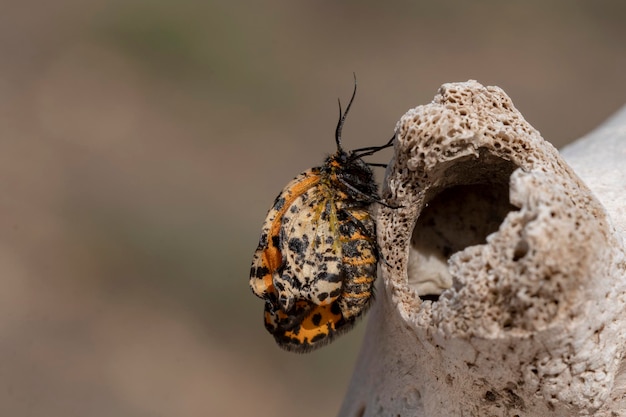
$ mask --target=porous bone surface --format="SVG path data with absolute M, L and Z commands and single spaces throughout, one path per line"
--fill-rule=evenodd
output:
M 432 103 L 411 109 L 398 121 L 394 156 L 388 168 L 383 195 L 390 207 L 380 206 L 377 213 L 378 240 L 383 260 L 380 264 L 383 280 L 342 416 L 407 415 L 447 416 L 452 415 L 622 415 L 616 408 L 616 383 L 624 350 L 625 264 L 622 242 L 602 205 L 552 146 L 522 116 L 502 89 L 470 82 L 443 84 Z

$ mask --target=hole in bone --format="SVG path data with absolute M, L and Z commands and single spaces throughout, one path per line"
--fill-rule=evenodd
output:
M 431 198 L 420 214 L 412 234 L 407 268 L 409 285 L 414 288 L 423 300 L 437 301 L 440 294 L 453 285 L 447 262 L 451 255 L 473 245 L 484 244 L 488 235 L 497 231 L 507 214 L 518 209 L 509 203 L 509 178 L 516 165 L 502 159 L 490 164 L 483 160 L 478 178 L 475 162 L 460 162 L 448 168 L 444 176 L 455 184 L 443 189 Z M 528 249 L 522 244 L 516 251 L 516 256 L 523 257 Z M 463 184 L 463 180 L 470 182 Z M 485 166 L 492 168 L 486 170 Z
M 357 410 L 354 416 L 355 417 L 363 417 L 365 413 L 366 409 L 366 407 L 365 405 L 361 405 Z
M 513 256 L 513 261 L 517 261 L 525 256 L 528 252 L 530 248 L 528 242 L 525 240 L 520 240 L 516 245 Z

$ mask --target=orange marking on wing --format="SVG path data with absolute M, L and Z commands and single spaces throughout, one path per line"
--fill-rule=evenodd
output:
M 311 310 L 303 320 L 299 328 L 298 332 L 289 331 L 284 334 L 291 339 L 296 339 L 302 343 L 309 342 L 315 337 L 321 334 L 328 335 L 330 331 L 335 330 L 335 324 L 341 320 L 342 318 L 341 314 L 333 314 L 330 305 L 321 306 L 317 305 Z M 313 321 L 313 317 L 318 314 L 321 316 L 317 326 Z
M 361 221 L 369 217 L 371 217 L 370 216 L 369 212 L 360 210 L 354 210 L 356 211 L 351 211 L 351 215 L 356 219 L 360 221 Z
M 310 174 L 287 190 L 283 207 L 277 212 L 268 234 L 268 241 L 267 248 L 263 253 L 263 260 L 271 271 L 275 271 L 283 262 L 283 256 L 278 248 L 274 246 L 273 237 L 280 235 L 280 229 L 282 226 L 283 215 L 290 208 L 294 201 L 303 194 L 310 188 L 316 185 L 320 181 L 320 176 L 316 174 Z
M 373 241 L 372 237 L 364 235 L 358 231 L 349 236 L 340 236 L 340 240 L 345 242 L 346 241 L 360 240 Z
M 267 294 L 268 293 L 275 293 L 275 289 L 273 284 L 272 275 L 270 274 L 266 274 L 263 278 L 263 285 L 265 286 Z
M 275 289 L 273 285 L 272 274 L 269 273 L 264 275 L 260 279 L 261 283 L 258 278 L 253 278 L 250 283 L 253 291 L 256 295 L 260 297 L 264 297 L 268 293 L 275 293 Z
M 281 265 L 282 261 L 282 255 L 278 248 L 275 247 L 271 241 L 271 236 L 270 241 L 267 248 L 263 252 L 262 256 L 263 264 L 269 268 L 270 273 L 265 276 L 264 279 L 267 283 L 267 277 L 268 275 L 271 284 L 271 273 L 275 270 Z
M 353 284 L 364 284 L 369 283 L 375 280 L 375 277 L 363 276 L 364 277 L 360 277 L 352 279 L 349 281 Z
M 279 236 L 282 225 L 282 218 L 285 212 L 289 209 L 296 199 L 309 189 L 314 186 L 319 182 L 320 178 L 319 174 L 310 173 L 299 182 L 290 187 L 285 193 L 285 201 L 282 207 L 276 214 L 270 228 L 268 235 L 268 245 L 262 253 L 262 264 L 269 269 L 269 273 L 262 277 L 263 283 L 268 292 L 275 292 L 272 273 L 280 267 L 283 261 L 282 254 L 278 247 L 274 246 L 273 237 Z
M 372 295 L 371 294 L 369 291 L 365 291 L 361 293 L 345 293 L 345 292 L 341 295 L 345 298 L 368 298 Z
M 353 266 L 357 266 L 374 264 L 378 261 L 372 256 L 364 258 L 351 258 L 347 257 L 343 258 L 343 262 L 346 264 Z

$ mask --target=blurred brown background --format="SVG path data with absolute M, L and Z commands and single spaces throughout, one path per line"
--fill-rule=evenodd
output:
M 441 83 L 471 79 L 504 88 L 527 119 L 558 147 L 586 133 L 626 102 L 626 3 L 620 0 L 499 2 L 495 1 L 201 1 L 197 0 L 3 1 L 0 26 L 0 416 L 332 416 L 337 412 L 359 349 L 363 326 L 322 350 L 304 356 L 280 351 L 262 326 L 262 302 L 248 290 L 249 265 L 266 211 L 278 191 L 296 174 L 319 163 L 334 148 L 333 134 L 337 117 L 337 96 L 346 101 L 352 90 L 352 72 L 358 74 L 359 94 L 343 133 L 346 148 L 381 144 L 391 136 L 396 122 L 407 109 L 430 101 Z M 377 161 L 389 160 L 390 152 L 379 155 Z

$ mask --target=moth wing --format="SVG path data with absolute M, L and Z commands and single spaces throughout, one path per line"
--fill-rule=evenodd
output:
M 276 218 L 278 211 L 275 203 L 269 211 L 263 226 L 258 245 L 253 257 L 250 275 L 250 286 L 255 295 L 262 298 L 268 298 L 269 294 L 274 292 L 272 280 L 272 275 L 273 265 L 277 263 L 282 263 L 282 256 L 270 241 L 272 237 L 270 235 L 271 227 Z
M 275 298 L 276 292 L 273 281 L 286 260 L 281 252 L 281 242 L 285 234 L 283 228 L 283 217 L 287 211 L 293 208 L 299 198 L 318 183 L 319 179 L 318 171 L 315 167 L 300 174 L 287 184 L 276 198 L 265 219 L 258 245 L 253 257 L 250 275 L 250 286 L 255 295 L 263 299 Z
M 333 302 L 341 293 L 343 273 L 341 269 L 342 259 L 342 247 L 338 234 L 338 227 L 335 204 L 334 200 L 319 186 L 310 190 L 302 196 L 302 204 L 298 205 L 299 210 L 290 211 L 284 215 L 283 224 L 285 233 L 281 249 L 285 258 L 285 265 L 280 275 L 274 277 L 275 285 L 284 288 L 284 307 L 287 311 L 296 300 L 307 300 L 316 305 L 327 305 Z

